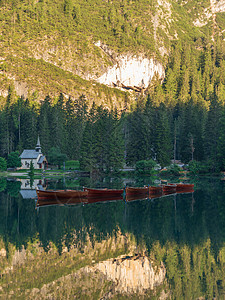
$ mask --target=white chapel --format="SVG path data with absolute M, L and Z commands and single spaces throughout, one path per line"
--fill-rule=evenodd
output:
M 41 149 L 40 140 L 38 136 L 37 144 L 34 150 L 24 150 L 20 156 L 21 160 L 21 165 L 22 163 L 21 169 L 29 169 L 32 161 L 33 163 L 34 169 L 44 169 L 46 168 L 48 163 L 46 158 L 42 153 Z

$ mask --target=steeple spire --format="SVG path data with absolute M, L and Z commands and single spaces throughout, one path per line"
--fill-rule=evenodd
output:
M 36 152 L 42 153 L 41 152 L 41 148 L 39 134 L 38 137 L 37 144 L 35 148 Z

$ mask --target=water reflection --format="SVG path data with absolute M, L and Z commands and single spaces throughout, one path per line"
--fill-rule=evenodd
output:
M 82 293 L 77 296 L 73 293 L 83 289 L 82 283 L 88 278 L 91 288 L 86 292 L 93 296 L 91 291 L 97 291 L 98 282 L 103 283 L 108 280 L 113 282 L 111 288 L 116 294 L 128 292 L 138 293 L 138 296 L 151 293 L 148 289 L 152 289 L 152 293 L 174 299 L 195 299 L 202 297 L 209 299 L 222 297 L 224 291 L 225 281 L 224 267 L 225 261 L 225 224 L 224 183 L 217 180 L 201 181 L 196 184 L 196 189 L 194 193 L 168 195 L 151 199 L 131 199 L 126 202 L 120 199 L 109 199 L 100 201 L 96 199 L 68 203 L 68 199 L 63 203 L 46 202 L 36 203 L 35 199 L 22 198 L 20 191 L 24 185 L 19 182 L 1 180 L 0 205 L 0 265 L 2 277 L 0 283 L 0 295 L 5 295 L 11 291 L 16 295 L 24 296 L 29 289 L 28 296 L 41 297 L 41 290 L 47 282 L 46 291 L 52 297 L 56 297 L 57 293 L 53 283 L 57 280 L 58 291 L 69 294 L 73 297 L 82 298 Z M 59 186 L 62 182 L 48 182 L 48 187 L 55 185 Z M 121 187 L 119 182 L 115 184 L 111 182 L 111 188 Z M 67 182 L 66 184 L 81 186 L 79 182 Z M 72 277 L 71 273 L 80 270 L 78 275 Z M 20 250 L 15 258 L 15 249 Z M 9 268 L 13 265 L 13 269 L 9 272 Z M 83 278 L 80 282 L 77 278 Z M 28 183 L 24 189 L 29 187 Z
M 20 188 L 20 193 L 23 199 L 31 199 L 36 198 L 37 194 L 36 193 L 36 189 L 42 190 L 46 186 L 46 182 L 44 180 L 38 179 L 30 179 L 27 178 L 23 179 L 16 179 L 16 181 L 21 183 Z

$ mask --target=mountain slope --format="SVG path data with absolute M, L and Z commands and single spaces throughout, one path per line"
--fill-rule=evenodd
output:
M 82 94 L 86 95 L 90 102 L 95 101 L 99 104 L 103 103 L 109 106 L 116 105 L 122 108 L 126 97 L 124 92 L 97 84 L 97 82 L 113 85 L 114 81 L 118 78 L 119 84 L 136 85 L 146 87 L 158 70 L 160 77 L 163 79 L 171 44 L 177 40 L 185 40 L 191 43 L 195 43 L 197 47 L 202 47 L 202 41 L 210 36 L 212 42 L 216 33 L 224 35 L 225 1 L 206 0 L 202 1 L 197 1 L 131 0 L 118 0 L 112 1 L 94 0 L 27 0 L 23 1 L 1 0 L 0 5 L 1 30 L 0 45 L 0 93 L 5 98 L 9 84 L 14 84 L 17 94 L 28 96 L 34 93 L 38 101 L 49 94 L 55 98 L 61 91 L 67 96 L 77 97 Z M 154 64 L 149 73 L 149 81 L 144 79 L 145 69 L 143 72 L 136 66 L 127 69 L 121 66 L 124 59 L 132 65 L 133 59 L 140 61 L 147 59 L 146 64 Z M 128 77 L 118 77 L 117 73 L 110 82 L 103 79 L 113 68 L 117 68 L 120 74 L 126 72 Z M 134 72 L 142 74 L 137 81 L 128 81 Z

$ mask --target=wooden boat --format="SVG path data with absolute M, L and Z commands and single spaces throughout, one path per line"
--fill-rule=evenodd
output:
M 149 192 L 149 188 L 147 187 L 126 187 L 125 190 L 125 195 L 128 196 L 145 196 L 147 197 Z
M 78 198 L 87 197 L 88 193 L 87 191 L 73 190 L 38 190 L 37 188 L 36 192 L 39 200 L 40 198 L 51 199 L 63 199 L 74 198 Z
M 152 194 L 162 194 L 163 192 L 163 187 L 161 186 L 149 186 L 149 192 L 150 196 Z
M 182 190 L 177 190 L 176 193 L 178 194 L 182 194 L 193 193 L 194 191 L 194 189 L 186 189 Z
M 123 193 L 123 189 L 106 189 L 108 188 L 100 189 L 84 188 L 84 192 L 85 190 L 88 194 L 88 197 L 111 197 L 109 198 L 116 197 L 122 197 Z
M 163 191 L 163 192 L 170 193 L 176 193 L 176 189 L 177 185 L 175 184 L 164 184 L 166 185 L 162 185 Z
M 189 190 L 193 190 L 194 188 L 194 184 L 179 183 L 175 186 L 177 187 L 177 191 Z

